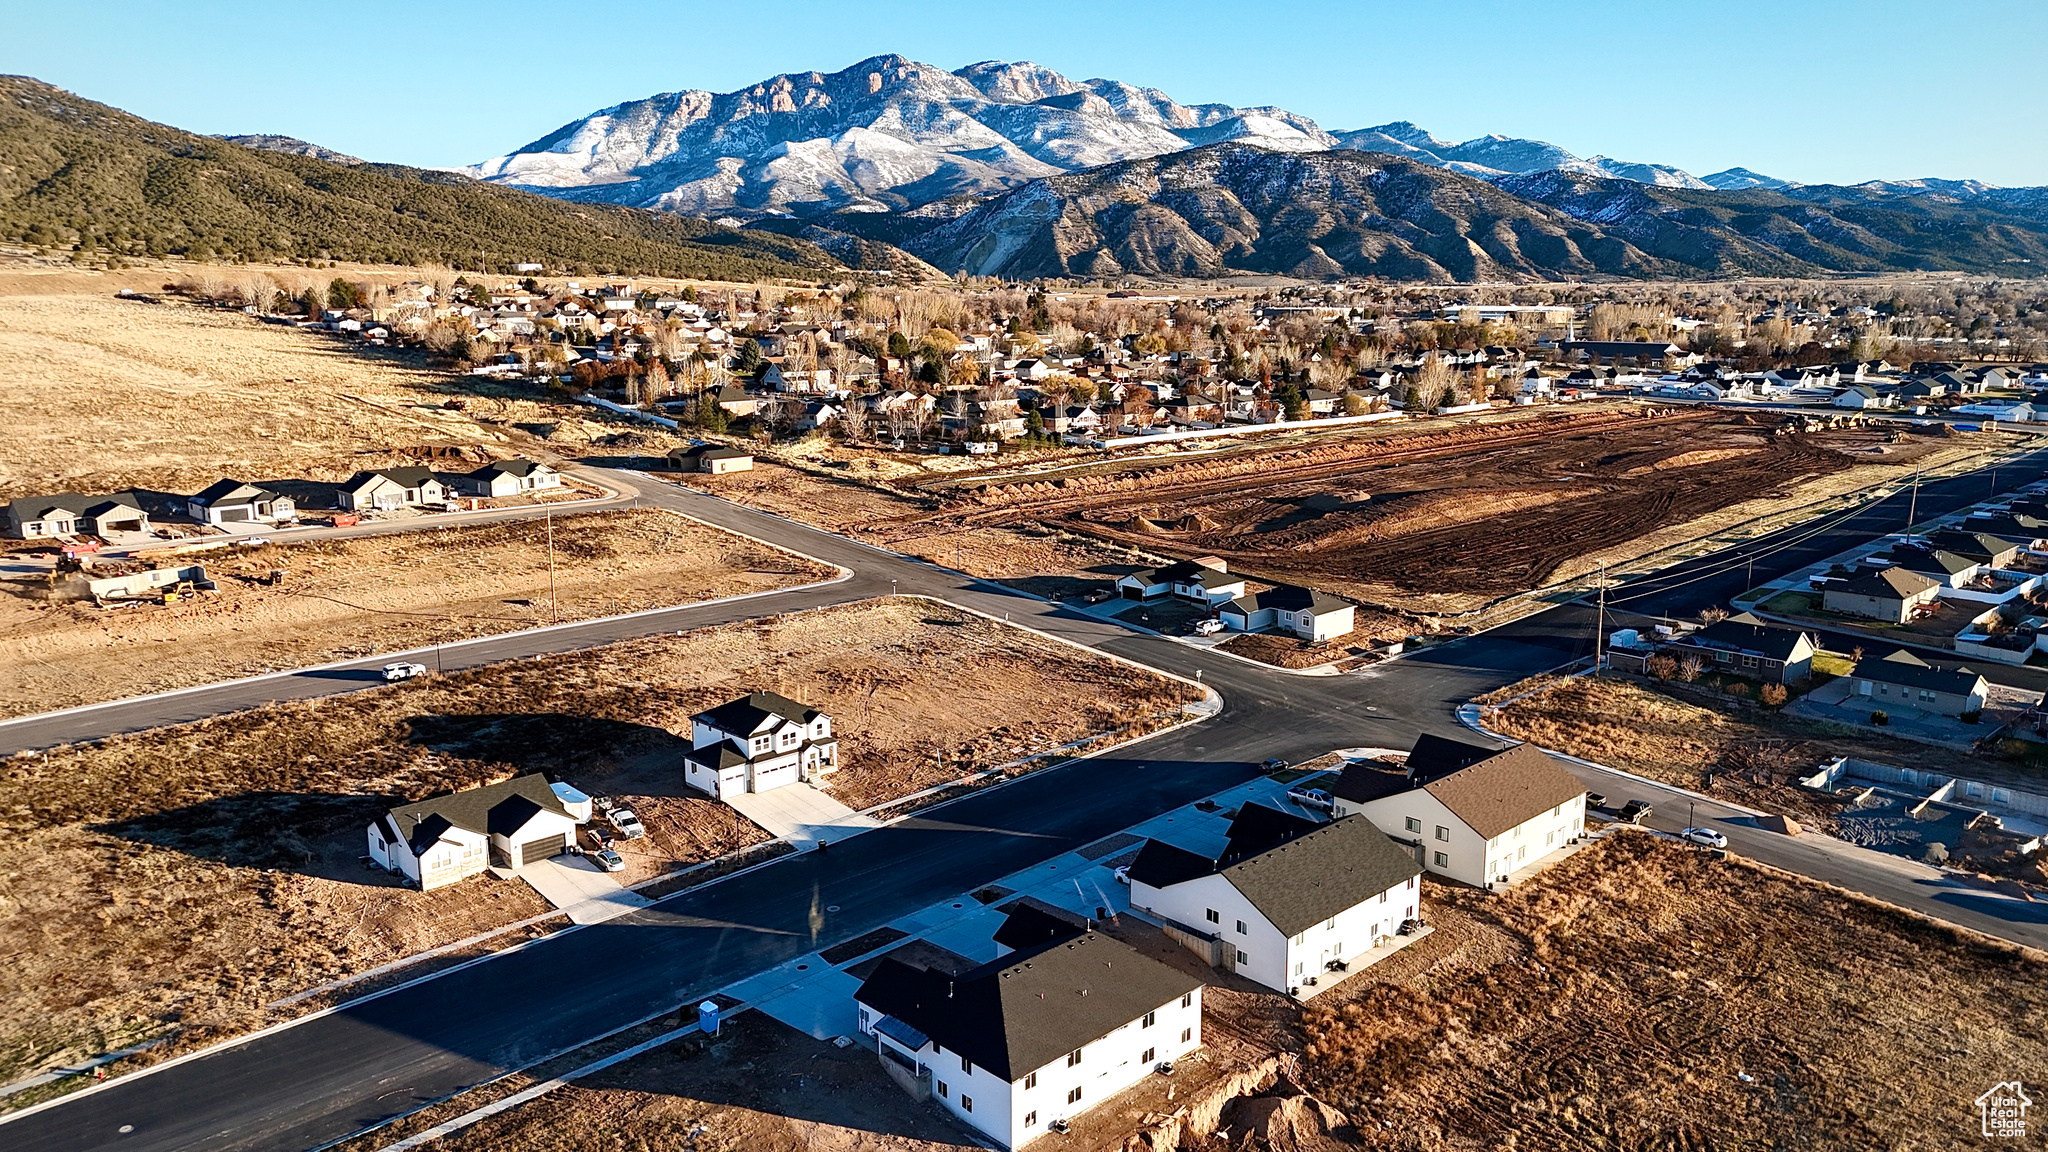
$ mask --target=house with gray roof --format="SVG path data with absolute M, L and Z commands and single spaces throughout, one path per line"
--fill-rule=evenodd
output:
M 1876 710 L 1904 708 L 1950 716 L 1981 712 L 1988 694 L 1988 684 L 1984 676 L 1967 666 L 1944 668 L 1931 664 L 1902 648 L 1883 658 L 1867 656 L 1858 661 L 1851 675 L 1856 695 Z
M 1268 987 L 1294 994 L 1317 984 L 1327 971 L 1349 967 L 1418 916 L 1420 865 L 1368 818 L 1349 816 L 1325 823 L 1248 802 L 1232 821 L 1224 848 L 1214 856 L 1159 840 L 1148 840 L 1128 869 L 1133 912 L 1166 923 L 1171 933 L 1193 948 L 1206 944 L 1224 967 Z
M 233 523 L 274 523 L 296 518 L 296 503 L 289 497 L 259 486 L 225 478 L 187 499 L 187 512 L 194 519 L 204 524 L 216 526 Z
M 491 785 L 456 792 L 396 806 L 374 820 L 366 830 L 369 859 L 424 891 L 446 886 L 495 866 L 517 868 L 564 853 L 573 843 L 577 826 L 590 820 L 591 800 L 566 784 L 554 783 L 535 772 Z
M 429 469 L 420 465 L 359 472 L 339 488 L 339 502 L 345 511 L 390 511 L 424 504 L 445 502 L 449 494 L 447 486 Z
M 1245 594 L 1245 578 L 1228 572 L 1227 562 L 1217 557 L 1202 557 L 1155 568 L 1143 569 L 1121 576 L 1114 584 L 1121 599 L 1148 600 L 1168 595 L 1213 607 L 1233 600 Z
M 148 532 L 151 520 L 139 497 L 130 491 L 105 495 L 66 493 L 18 498 L 5 505 L 5 531 L 10 538 L 35 539 L 87 533 L 104 536 L 116 532 Z
M 559 488 L 563 482 L 559 471 L 547 464 L 522 458 L 492 462 L 470 472 L 449 477 L 447 483 L 450 490 L 463 495 L 488 498 L 513 496 L 524 493 Z
M 758 691 L 692 716 L 692 750 L 684 756 L 685 782 L 716 799 L 727 799 L 736 794 L 767 791 L 803 780 L 816 781 L 837 770 L 837 743 L 828 714 L 773 692 Z
M 1830 581 L 1823 587 L 1822 606 L 1825 611 L 1895 623 L 1904 623 L 1936 600 L 1944 583 L 1902 567 L 1894 566 L 1873 570 L 1862 570 L 1845 580 Z
M 1432 873 L 1487 889 L 1513 882 L 1517 875 L 1576 840 L 1584 832 L 1585 786 L 1546 753 L 1528 744 L 1497 750 L 1426 734 L 1419 738 L 1400 769 L 1366 761 L 1349 765 L 1331 790 L 1336 815 L 1363 815 L 1382 827 Z
M 1201 980 L 1082 925 L 1055 932 L 1044 917 L 1034 917 L 1029 931 L 1005 925 L 997 939 L 1037 938 L 987 963 L 960 971 L 956 966 L 911 963 L 886 955 L 854 993 L 859 1033 L 875 1051 L 887 1075 L 919 1099 L 930 1101 L 1001 1148 L 1016 1149 L 1050 1132 L 1055 1122 L 1067 1121 L 1109 1101 L 1165 1062 L 1177 1060 L 1202 1046 Z
M 1354 629 L 1355 607 L 1350 601 L 1306 587 L 1279 585 L 1265 591 L 1240 596 L 1221 607 L 1216 614 L 1226 628 L 1247 633 L 1275 628 L 1306 640 L 1321 641 L 1348 634 Z

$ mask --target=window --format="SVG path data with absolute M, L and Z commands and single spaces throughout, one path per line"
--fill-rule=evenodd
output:
M 1447 855 L 1442 852 L 1435 852 L 1433 855 L 1434 865 L 1437 867 L 1448 867 Z
M 961 1104 L 963 1111 L 970 1113 L 973 1111 L 973 1105 L 971 1097 L 963 1095 L 961 1099 Z
M 1072 1104 L 1076 1103 L 1081 1099 L 1082 1093 L 1081 1087 L 1077 1086 L 1070 1090 L 1067 1096 L 1067 1103 Z
M 1337 917 L 1332 917 L 1325 925 L 1326 930 L 1334 930 L 1337 925 Z
M 1422 829 L 1421 821 L 1417 818 L 1410 817 L 1405 819 L 1405 827 L 1407 831 L 1414 833 L 1420 833 Z
M 1435 826 L 1435 839 L 1439 841 L 1448 841 L 1450 837 L 1450 832 L 1447 826 Z
M 1522 846 L 1517 849 L 1516 859 L 1519 861 L 1526 859 L 1527 850 L 1527 846 Z
M 1191 1042 L 1192 1036 L 1192 1028 L 1182 1030 L 1181 1038 L 1181 1042 L 1186 1043 Z
M 969 1058 L 963 1056 L 960 1058 L 961 1070 L 971 1074 L 972 1066 Z
M 1155 1022 L 1156 1012 L 1147 1012 L 1141 1019 L 1141 1028 L 1150 1028 Z
M 1301 945 L 1305 944 L 1306 933 L 1296 935 L 1292 940 L 1292 943 L 1296 945 Z
M 1546 847 L 1554 846 L 1556 837 L 1556 833 L 1554 829 L 1546 835 Z
M 1247 953 L 1239 948 L 1236 953 L 1236 963 L 1241 966 L 1245 965 L 1249 962 Z
M 1035 1072 L 1027 1074 L 1023 1082 L 1023 1088 L 1027 1090 L 1035 1088 L 1037 1081 L 1037 1076 Z
M 1241 935 L 1249 933 L 1246 922 L 1240 919 L 1236 921 L 1236 932 Z
M 1205 909 L 1206 920 L 1211 923 L 1220 923 L 1220 915 L 1217 910 L 1211 909 Z
M 1523 834 L 1524 829 L 1518 825 L 1513 831 L 1513 836 L 1516 838 L 1520 838 Z
M 1388 902 L 1388 892 L 1383 891 L 1380 895 L 1379 900 L 1382 904 Z
M 1554 818 L 1560 815 L 1562 806 L 1560 805 L 1553 808 L 1552 817 Z
M 949 1090 L 948 1086 L 945 1082 L 941 1081 L 936 1083 L 938 1093 L 941 1098 L 946 1098 L 949 1094 Z
M 1156 1054 L 1156 1048 L 1147 1048 L 1141 1056 L 1141 1064 L 1149 1064 L 1154 1061 Z
M 1417 887 L 1417 878 L 1412 876 L 1407 879 L 1406 885 L 1407 889 L 1412 891 Z
M 1077 1049 L 1069 1053 L 1066 1060 L 1067 1066 L 1071 1067 L 1079 1065 L 1082 1062 L 1083 1054 L 1082 1050 Z
M 1023 1121 L 1023 1125 L 1027 1128 L 1031 1128 L 1036 1126 L 1036 1112 L 1033 1111 L 1026 1114 Z
M 1192 1002 L 1192 993 L 1188 993 L 1183 996 L 1181 1003 L 1182 1008 L 1190 1007 Z

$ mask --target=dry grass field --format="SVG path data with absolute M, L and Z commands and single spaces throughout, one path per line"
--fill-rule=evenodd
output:
M 0 761 L 0 824 L 14 848 L 0 868 L 0 1083 L 49 1062 L 104 1051 L 179 1022 L 180 1036 L 161 1056 L 263 1023 L 265 1005 L 293 992 L 548 910 L 523 882 L 482 878 L 422 894 L 360 867 L 364 825 L 380 810 L 409 799 L 535 770 L 633 803 L 651 834 L 625 845 L 631 881 L 760 842 L 767 835 L 726 806 L 684 792 L 679 762 L 692 712 L 761 687 L 806 700 L 835 714 L 844 765 L 831 790 L 856 808 L 1157 712 L 1177 696 L 1160 678 L 943 606 L 905 598 L 632 642 L 222 718 Z
M 283 542 L 200 555 L 220 590 L 174 604 L 97 608 L 88 600 L 54 597 L 48 566 L 30 567 L 19 548 L 0 578 L 0 715 L 15 715 L 538 626 L 772 589 L 831 578 L 835 569 L 657 509 L 556 516 L 553 522 L 552 605 L 547 527 L 540 519 L 349 538 Z M 288 572 L 281 582 L 266 582 L 278 568 Z

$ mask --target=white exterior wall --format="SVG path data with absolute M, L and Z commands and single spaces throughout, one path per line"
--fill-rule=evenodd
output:
M 369 855 L 382 866 L 399 872 L 416 883 L 424 891 L 448 885 L 486 870 L 489 864 L 488 842 L 485 836 L 451 827 L 423 858 L 415 857 L 405 840 L 388 837 L 384 820 L 380 818 L 369 826 L 367 836 Z
M 960 1055 L 929 1042 L 914 1054 L 872 1030 L 877 1013 L 864 1005 L 859 1007 L 860 1031 L 906 1055 L 933 1074 L 933 1098 L 954 1116 L 1009 1148 L 1018 1148 L 1046 1133 L 1048 1123 L 1056 1119 L 1071 1119 L 1101 1104 L 1144 1078 L 1158 1061 L 1177 1060 L 1202 1046 L 1200 988 L 1186 996 L 1186 1005 L 1178 998 L 1155 1009 L 1149 1028 L 1140 1017 L 1081 1047 L 1081 1062 L 1070 1066 L 1065 1054 L 1011 1083 L 977 1065 L 963 1071 Z M 1068 1094 L 1079 1087 L 1080 1100 L 1069 1103 Z M 963 1104 L 972 1100 L 971 1113 Z
M 1285 991 L 1289 966 L 1287 938 L 1268 920 L 1221 874 L 1201 877 L 1161 889 L 1134 881 L 1131 885 L 1132 907 L 1157 914 L 1192 928 L 1219 936 L 1231 953 L 1225 957 L 1227 967 L 1270 988 Z M 1208 920 L 1208 911 L 1216 911 L 1217 920 Z M 1246 957 L 1242 962 L 1235 958 L 1240 952 Z
M 1360 805 L 1341 800 L 1336 802 L 1336 815 L 1362 814 L 1395 836 L 1420 839 L 1424 850 L 1423 866 L 1432 872 L 1482 888 L 1495 878 L 1521 869 L 1563 846 L 1584 829 L 1584 794 L 1553 811 L 1547 810 L 1488 842 L 1425 790 L 1417 789 Z M 1422 824 L 1420 832 L 1408 828 L 1410 818 Z M 1437 829 L 1447 829 L 1448 839 L 1438 839 Z M 1438 864 L 1438 853 L 1444 856 L 1444 863 Z
M 1381 939 L 1395 935 L 1403 921 L 1416 916 L 1420 908 L 1420 885 L 1412 878 L 1301 932 L 1286 942 L 1286 968 L 1289 983 L 1282 988 L 1300 986 L 1309 975 L 1321 977 L 1331 959 L 1349 963 L 1373 948 Z
M 1488 860 L 1495 876 L 1509 875 L 1538 861 L 1568 844 L 1572 837 L 1580 834 L 1584 827 L 1584 794 L 1556 809 L 1543 812 L 1489 842 Z

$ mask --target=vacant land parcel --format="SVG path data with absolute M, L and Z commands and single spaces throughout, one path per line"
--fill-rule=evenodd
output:
M 1175 686 L 1151 674 L 927 601 L 889 600 L 623 644 L 238 715 L 0 762 L 0 826 L 13 846 L 0 869 L 0 1083 L 53 1060 L 81 1057 L 178 1026 L 180 1048 L 263 1022 L 263 1006 L 293 992 L 548 910 L 524 883 L 482 877 L 421 894 L 360 866 L 367 821 L 403 800 L 536 770 L 633 803 L 650 835 L 623 843 L 630 882 L 763 841 L 767 834 L 725 806 L 684 791 L 680 764 L 692 713 L 753 689 L 776 689 L 834 714 L 843 760 L 832 791 L 856 808 L 1171 708 Z
M 69 593 L 75 584 L 27 562 L 24 544 L 0 579 L 0 601 L 0 715 L 14 715 L 537 626 L 771 589 L 830 578 L 835 569 L 663 511 L 637 510 L 554 517 L 551 527 L 534 520 L 232 549 L 196 555 L 220 590 L 174 603 L 102 608 Z
M 1194 459 L 1150 458 L 1003 480 L 927 482 L 929 492 L 953 497 L 930 521 L 976 526 L 1032 521 L 1182 558 L 1213 554 L 1262 579 L 1308 584 L 1369 600 L 1455 610 L 1590 569 L 1583 558 L 1626 552 L 1630 543 L 1677 526 L 1762 514 L 1787 503 L 1869 486 L 1914 461 L 1945 460 L 1969 451 L 1944 438 L 1904 441 L 1878 429 L 1850 428 L 1780 436 L 1774 418 L 1695 410 L 1664 414 L 1598 410 L 1464 425 L 1447 430 L 1347 437 L 1306 445 L 1232 451 Z

